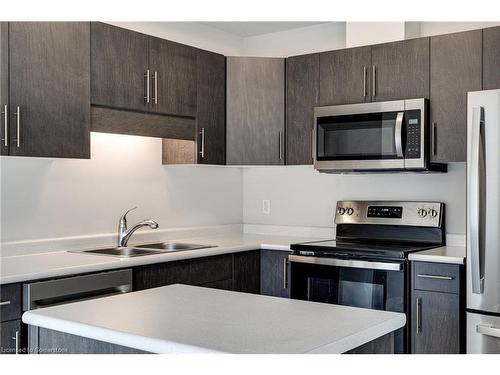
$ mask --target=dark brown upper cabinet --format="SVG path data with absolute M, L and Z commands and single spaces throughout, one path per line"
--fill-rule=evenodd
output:
M 102 23 L 91 23 L 91 69 L 92 93 L 91 100 L 92 104 L 109 107 L 142 111 L 146 110 L 148 105 L 147 100 L 146 86 L 152 84 L 146 80 L 149 58 L 148 36 L 132 31 Z
M 495 27 L 491 28 L 483 29 L 483 89 L 500 89 L 500 27 Z
M 319 104 L 319 84 L 320 54 L 306 55 L 291 57 L 286 60 L 286 164 L 291 165 L 303 165 L 312 164 L 312 152 L 313 108 Z
M 371 46 L 371 93 L 372 101 L 380 101 L 415 98 L 429 97 L 429 38 L 413 39 Z
M 227 165 L 283 165 L 285 160 L 284 148 L 285 104 L 285 66 L 283 58 L 227 57 L 227 95 L 226 99 L 227 117 L 227 136 L 226 140 L 227 148 Z
M 461 162 L 466 161 L 466 124 L 467 92 L 481 90 L 482 86 L 482 30 L 471 31 L 430 37 L 430 112 L 431 120 L 431 160 L 437 162 Z
M 9 78 L 8 91 L 8 128 L 9 155 L 23 156 L 78 158 L 90 158 L 90 24 L 73 22 L 14 22 L 8 24 L 8 51 L 9 55 L 8 74 Z M 2 60 L 4 59 L 4 34 L 6 27 L 2 26 Z M 2 78 L 2 101 L 4 101 L 4 84 Z M 2 62 L 2 77 L 4 63 Z
M 197 162 L 203 164 L 225 164 L 226 156 L 226 125 L 225 121 L 226 101 L 225 91 L 226 79 L 226 58 L 222 55 L 202 50 L 198 50 L 197 73 L 197 121 L 198 135 Z
M 9 120 L 8 116 L 9 110 L 8 89 L 9 91 L 8 82 L 8 22 L 0 22 L 0 110 L 1 114 L 0 125 L 0 155 L 9 155 Z
M 197 105 L 196 101 L 197 95 L 197 54 L 195 48 L 159 38 L 149 37 L 149 48 L 150 100 L 149 111 L 171 115 L 188 116 L 195 117 Z
M 371 46 L 364 47 L 352 48 L 320 53 L 320 106 L 356 103 L 371 101 L 370 89 L 371 65 Z

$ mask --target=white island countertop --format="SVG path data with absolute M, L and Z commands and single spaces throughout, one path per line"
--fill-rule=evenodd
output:
M 24 323 L 149 352 L 156 353 L 316 353 L 343 353 L 403 327 L 406 321 L 405 314 L 265 296 L 176 284 L 168 286 L 119 295 L 38 309 L 26 312 L 22 318 Z

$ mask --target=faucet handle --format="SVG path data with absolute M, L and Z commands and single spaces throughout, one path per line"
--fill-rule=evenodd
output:
M 134 207 L 128 210 L 122 215 L 120 219 L 120 223 L 124 222 L 126 225 L 127 220 L 126 217 L 129 212 L 134 210 L 137 209 L 137 206 Z

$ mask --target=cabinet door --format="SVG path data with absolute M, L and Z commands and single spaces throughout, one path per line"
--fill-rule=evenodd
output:
M 147 109 L 146 96 L 146 83 L 145 76 L 148 65 L 149 48 L 148 43 L 149 37 L 140 33 L 101 23 L 91 23 L 91 68 L 92 92 L 91 103 L 97 105 L 125 109 L 143 111 Z
M 372 101 L 379 101 L 403 99 L 429 97 L 429 38 L 414 39 L 372 46 L 372 75 L 371 77 L 372 85 L 371 89 Z
M 412 305 L 412 353 L 421 354 L 447 354 L 460 353 L 460 312 L 459 295 L 455 294 L 426 291 L 414 290 Z
M 7 155 L 9 152 L 9 128 L 8 130 L 9 122 L 9 118 L 8 113 L 9 109 L 8 92 L 8 22 L 0 22 L 0 110 L 1 114 L 0 119 L 0 155 Z
M 495 27 L 491 28 L 483 29 L 483 89 L 500 89 L 500 27 Z
M 226 69 L 225 56 L 207 51 L 198 50 L 197 73 L 197 125 L 199 134 L 198 143 L 198 163 L 207 164 L 225 164 L 226 140 L 225 111 L 225 101 Z
M 90 29 L 88 23 L 63 22 L 15 22 L 9 24 L 9 51 L 10 155 L 49 157 L 90 158 Z
M 312 151 L 313 107 L 318 106 L 319 102 L 319 75 L 320 59 L 319 54 L 306 55 L 291 57 L 286 60 L 286 164 L 291 165 L 303 165 L 312 164 Z
M 227 94 L 226 99 L 227 107 L 227 129 L 226 148 L 227 165 L 284 165 L 284 142 L 284 58 L 227 57 Z
M 233 254 L 234 270 L 233 278 L 234 282 L 234 290 L 236 291 L 250 293 L 259 294 L 260 290 L 260 250 L 251 251 Z
M 371 100 L 370 94 L 371 58 L 371 46 L 365 47 L 354 48 L 325 52 L 320 54 L 320 105 L 334 105 L 341 104 L 360 103 Z
M 457 33 L 431 37 L 430 96 L 431 131 L 431 160 L 438 162 L 461 162 L 466 161 L 466 152 L 467 92 L 481 90 L 482 84 L 482 30 L 477 30 L 468 32 Z
M 21 340 L 21 320 L 13 320 L 9 321 L 0 323 L 0 354 L 16 354 L 20 350 Z
M 266 295 L 280 297 L 290 298 L 289 278 L 290 272 L 290 266 L 288 260 L 288 256 L 291 252 L 272 250 L 261 250 L 261 294 Z
M 154 112 L 166 114 L 188 116 L 196 117 L 197 96 L 196 92 L 197 84 L 197 54 L 195 48 L 158 38 L 149 37 L 149 64 L 151 71 L 151 102 L 150 109 Z

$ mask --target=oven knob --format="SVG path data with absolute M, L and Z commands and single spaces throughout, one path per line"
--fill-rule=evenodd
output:
M 353 208 L 348 208 L 346 212 L 347 212 L 348 215 L 352 215 L 354 211 Z
M 346 211 L 347 210 L 343 207 L 339 207 L 338 209 L 338 213 L 341 215 L 345 215 L 344 214 Z
M 437 210 L 433 209 L 429 209 L 427 213 L 432 217 L 435 218 L 438 214 Z
M 418 215 L 423 218 L 427 216 L 427 211 L 424 209 L 419 209 L 418 211 Z

